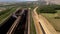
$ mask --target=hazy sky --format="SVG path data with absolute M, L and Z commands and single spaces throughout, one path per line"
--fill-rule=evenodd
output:
M 17 2 L 18 1 L 38 1 L 36 0 L 0 0 L 0 2 L 6 2 L 11 1 L 9 2 L 13 1 Z

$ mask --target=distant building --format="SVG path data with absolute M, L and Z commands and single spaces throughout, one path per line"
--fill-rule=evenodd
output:
M 41 5 L 46 5 L 46 1 L 44 0 L 38 0 L 38 3 Z
M 50 4 L 56 4 L 60 5 L 60 0 L 45 0 L 47 5 Z

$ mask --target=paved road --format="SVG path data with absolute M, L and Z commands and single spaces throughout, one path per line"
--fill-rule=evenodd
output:
M 28 15 L 28 34 L 30 34 L 30 10 L 29 8 Z
M 36 11 L 36 9 L 39 7 L 36 7 L 33 11 L 32 15 L 33 17 L 34 22 L 37 34 L 45 34 L 43 33 L 42 33 L 41 28 L 39 24 L 39 22 L 42 26 L 46 34 L 57 34 L 57 33 L 50 23 L 49 24 L 48 20 L 45 20 L 47 19 L 42 16 L 37 14 Z

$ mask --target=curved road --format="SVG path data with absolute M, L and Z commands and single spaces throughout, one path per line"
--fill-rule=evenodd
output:
M 37 7 L 33 10 L 32 14 L 35 26 L 37 34 L 44 34 L 41 28 L 41 27 L 42 26 L 45 32 L 45 34 L 57 34 L 57 33 L 50 23 L 49 23 L 47 19 L 42 16 L 37 14 L 36 9 L 39 7 Z M 41 24 L 41 26 L 39 25 Z

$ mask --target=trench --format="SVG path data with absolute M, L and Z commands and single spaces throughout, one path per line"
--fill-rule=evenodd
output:
M 25 31 L 25 27 L 27 22 L 26 23 L 27 19 L 27 12 L 28 14 L 27 10 L 24 10 L 24 14 L 23 14 L 21 19 L 15 31 L 14 30 L 14 34 L 25 34 L 24 31 Z M 26 31 L 27 31 L 27 30 L 26 29 Z M 27 34 L 27 33 L 26 32 L 26 34 Z
M 11 16 L 5 24 L 0 27 L 0 34 L 6 34 L 6 33 L 12 25 L 13 23 L 13 22 L 17 19 Z
M 11 16 L 10 17 L 5 23 L 4 21 L 4 23 L 0 28 L 0 34 L 6 34 L 9 29 L 12 25 L 16 19 L 15 17 Z M 21 10 L 19 10 L 15 12 L 17 13 L 15 14 L 19 14 L 21 11 Z

